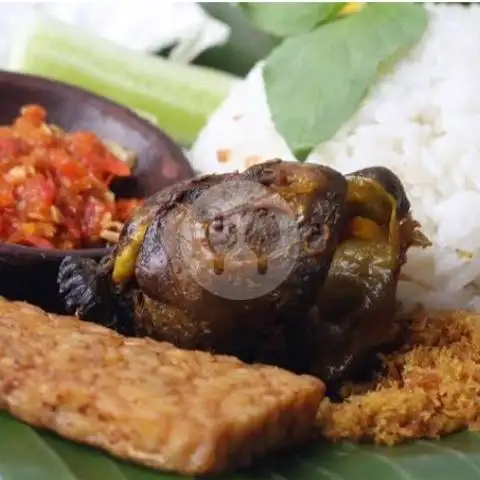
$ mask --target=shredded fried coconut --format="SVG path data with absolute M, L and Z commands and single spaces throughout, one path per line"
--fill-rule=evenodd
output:
M 317 420 L 323 436 L 332 441 L 347 440 L 359 442 L 368 441 L 380 444 L 392 445 L 417 438 L 434 438 L 463 429 L 480 430 L 480 345 L 480 315 L 460 311 L 452 313 L 427 314 L 423 311 L 415 313 L 410 321 L 408 340 L 402 348 L 382 359 L 385 370 L 372 384 L 345 384 L 342 391 L 344 402 L 333 403 L 327 399 L 322 403 Z

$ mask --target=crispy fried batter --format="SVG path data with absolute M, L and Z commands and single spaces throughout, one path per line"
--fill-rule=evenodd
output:
M 416 312 L 410 321 L 409 339 L 400 350 L 382 359 L 387 373 L 380 377 L 374 385 L 345 385 L 343 390 L 346 400 L 338 404 L 323 400 L 317 419 L 323 435 L 331 440 L 373 441 L 380 444 L 393 445 L 409 439 L 424 438 L 433 438 L 462 429 L 480 430 L 480 314 L 461 312 L 428 315 L 424 312 Z
M 150 339 L 132 339 L 123 337 L 106 328 L 67 317 L 47 314 L 39 309 L 24 303 L 8 302 L 0 298 L 0 407 L 28 423 L 53 430 L 65 437 L 102 448 L 114 455 L 156 468 L 191 474 L 206 474 L 249 464 L 255 458 L 271 450 L 305 441 L 311 434 L 316 412 L 324 392 L 324 386 L 319 380 L 306 376 L 298 376 L 274 367 L 246 365 L 234 358 L 180 350 L 167 343 L 158 343 Z

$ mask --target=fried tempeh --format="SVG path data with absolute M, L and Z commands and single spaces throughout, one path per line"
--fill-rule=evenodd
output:
M 167 343 L 159 343 L 149 339 L 125 338 L 106 328 L 69 317 L 50 314 L 28 304 L 0 299 L 0 407 L 27 423 L 52 430 L 67 438 L 101 448 L 116 456 L 155 468 L 190 474 L 208 474 L 248 465 L 256 458 L 270 451 L 299 443 L 308 439 L 324 389 L 322 382 L 309 376 L 298 376 L 275 367 L 246 365 L 234 358 L 195 351 L 183 351 Z

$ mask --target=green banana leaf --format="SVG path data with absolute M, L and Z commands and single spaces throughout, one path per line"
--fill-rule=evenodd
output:
M 248 470 L 219 477 L 219 480 L 383 480 L 480 480 L 480 433 L 462 432 L 437 441 L 421 441 L 389 448 L 345 443 L 337 444 L 317 444 L 286 455 L 269 458 Z M 97 450 L 62 439 L 50 433 L 36 430 L 14 419 L 6 413 L 0 413 L 0 480 L 179 480 L 185 477 L 149 470 L 119 461 Z

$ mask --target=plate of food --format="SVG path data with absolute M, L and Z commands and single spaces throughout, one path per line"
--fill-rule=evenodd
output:
M 0 234 L 0 480 L 86 479 L 157 480 L 206 477 L 224 479 L 426 479 L 480 479 L 480 263 L 478 207 L 480 195 L 479 142 L 472 130 L 478 115 L 475 60 L 480 48 L 480 7 L 409 4 L 250 4 L 236 6 L 254 26 L 276 37 L 276 47 L 212 109 L 193 146 L 184 153 L 168 135 L 127 108 L 63 83 L 76 67 L 52 65 L 50 81 L 45 78 L 44 62 L 24 62 L 26 73 L 0 73 L 0 94 L 6 106 L 0 136 Z M 86 34 L 52 28 L 51 34 L 69 35 L 66 45 Z M 121 51 L 99 40 L 98 56 Z

